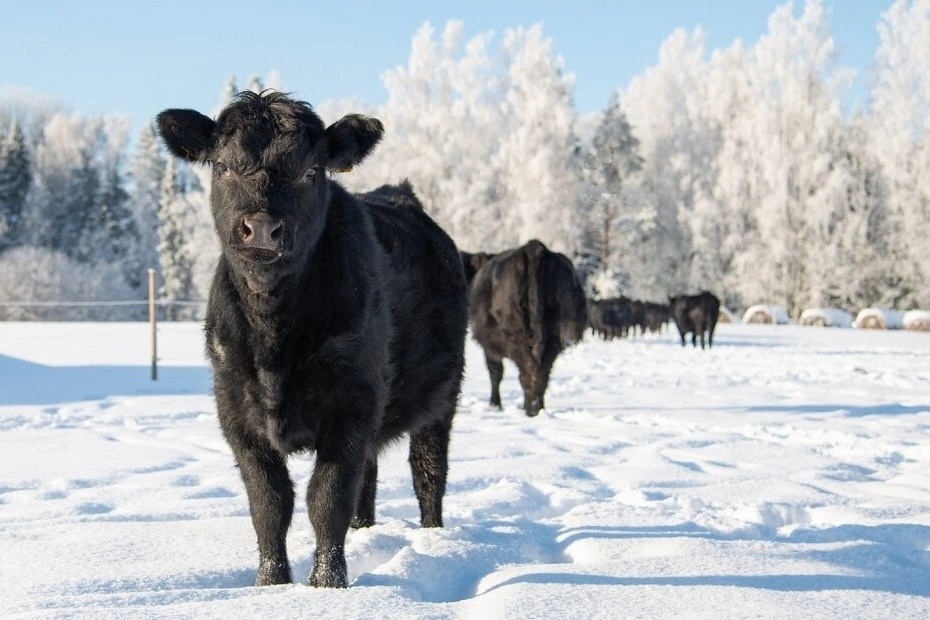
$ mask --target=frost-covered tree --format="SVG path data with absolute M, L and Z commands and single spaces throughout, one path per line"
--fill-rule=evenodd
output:
M 570 211 L 575 201 L 569 185 L 576 180 L 570 82 L 561 72 L 561 61 L 551 55 L 551 43 L 543 38 L 540 27 L 506 32 L 497 54 L 491 48 L 492 36 L 489 32 L 465 41 L 461 22 L 449 22 L 439 34 L 427 23 L 414 36 L 407 65 L 386 72 L 383 78 L 389 97 L 386 105 L 373 112 L 386 123 L 385 140 L 359 171 L 341 178 L 351 189 L 360 190 L 409 178 L 428 212 L 449 232 L 463 249 L 496 251 L 518 245 L 534 235 L 555 248 L 572 247 Z M 339 106 L 342 113 L 351 109 Z
M 817 278 L 814 273 L 829 257 L 818 237 L 818 223 L 838 209 L 846 208 L 835 190 L 845 172 L 837 163 L 845 156 L 836 148 L 843 124 L 840 99 L 834 88 L 839 76 L 834 72 L 835 46 L 821 1 L 807 1 L 800 15 L 795 17 L 791 3 L 780 6 L 770 15 L 768 30 L 753 48 L 749 72 L 755 89 L 753 105 L 755 148 L 762 147 L 759 157 L 764 191 L 756 204 L 759 235 L 756 243 L 745 248 L 738 260 L 740 273 L 753 275 L 757 286 L 756 301 L 767 299 L 785 306 L 795 316 L 813 301 L 810 288 Z
M 389 99 L 383 108 L 371 111 L 384 121 L 386 129 L 384 141 L 358 172 L 342 176 L 349 187 L 357 190 L 368 189 L 382 183 L 396 183 L 405 178 L 409 179 L 429 214 L 441 224 L 462 247 L 500 249 L 502 245 L 500 221 L 494 213 L 494 177 L 489 162 L 497 148 L 496 131 L 496 105 L 501 101 L 493 86 L 500 80 L 499 70 L 492 62 L 487 51 L 490 35 L 481 35 L 464 42 L 464 24 L 450 21 L 438 36 L 431 24 L 422 25 L 413 37 L 408 64 L 386 71 L 382 77 Z M 340 114 L 360 110 L 346 102 L 333 109 L 332 121 Z
M 9 128 L 4 132 L 0 132 L 0 253 L 9 248 L 20 245 L 25 241 L 22 237 L 23 219 L 27 195 L 31 181 L 31 162 L 24 133 L 18 120 L 14 120 Z
M 898 283 L 895 264 L 900 260 L 899 251 L 890 240 L 895 236 L 889 227 L 894 223 L 888 216 L 886 184 L 881 172 L 881 167 L 868 140 L 861 118 L 857 117 L 838 133 L 831 149 L 833 165 L 837 173 L 826 176 L 827 185 L 818 191 L 818 197 L 824 201 L 820 209 L 812 212 L 814 239 L 813 249 L 819 257 L 811 266 L 811 287 L 808 297 L 810 305 L 837 307 L 853 310 L 871 306 L 895 307 L 898 300 L 894 299 Z
M 621 96 L 624 110 L 640 141 L 640 153 L 644 160 L 640 186 L 644 206 L 651 206 L 654 213 L 652 223 L 634 254 L 643 260 L 631 276 L 640 297 L 664 300 L 666 295 L 685 291 L 694 286 L 691 277 L 691 264 L 694 258 L 689 223 L 696 206 L 709 195 L 716 168 L 716 130 L 706 112 L 709 97 L 706 84 L 708 69 L 704 35 L 699 29 L 692 34 L 677 29 L 660 46 L 658 63 L 633 79 Z
M 614 288 L 628 291 L 632 283 L 631 258 L 637 247 L 637 239 L 649 233 L 639 224 L 645 224 L 649 228 L 648 218 L 643 218 L 643 205 L 636 192 L 639 180 L 634 177 L 642 168 L 643 160 L 638 153 L 639 143 L 621 107 L 619 95 L 614 93 L 593 135 L 589 150 L 583 161 L 583 181 L 577 213 L 583 224 L 579 229 L 580 237 L 575 255 L 591 256 L 583 272 L 590 271 L 610 273 L 616 280 Z M 605 276 L 601 274 L 599 290 L 604 289 Z M 646 206 L 647 213 L 653 214 L 652 209 Z
M 927 75 L 930 58 L 930 0 L 896 0 L 882 16 L 878 28 L 880 43 L 876 52 L 869 115 L 870 137 L 887 183 L 891 238 L 887 241 L 893 249 L 896 282 L 886 301 L 902 308 L 930 307 L 930 290 L 926 286 L 930 271 L 927 267 L 927 258 L 930 254 L 930 240 L 924 232 L 930 216 L 930 183 L 927 172 L 927 155 L 930 145 L 930 81 Z
M 87 302 L 133 301 L 134 293 L 124 281 L 119 266 L 106 264 L 94 265 L 78 262 L 61 252 L 32 246 L 24 246 L 11 249 L 0 256 L 0 299 L 35 302 L 82 302 L 76 306 L 48 304 L 44 305 L 14 306 L 0 308 L 0 320 L 116 320 L 130 317 L 126 306 L 101 304 L 97 305 L 83 305 Z
M 107 147 L 106 143 L 101 143 L 101 117 L 88 118 L 69 114 L 57 114 L 51 118 L 44 128 L 35 155 L 35 184 L 29 200 L 31 243 L 59 251 L 80 262 L 91 262 L 93 249 L 84 239 L 97 232 L 90 230 L 95 219 L 95 208 L 100 189 L 99 149 Z
M 166 303 L 165 315 L 168 320 L 188 319 L 194 315 L 189 306 L 173 303 L 191 301 L 194 296 L 191 261 L 183 214 L 189 207 L 182 191 L 173 158 L 168 158 L 160 187 L 158 238 L 159 263 L 161 275 L 161 283 L 159 287 L 159 298 Z
M 499 174 L 498 184 L 504 188 L 508 203 L 503 213 L 504 221 L 520 243 L 532 238 L 540 239 L 556 251 L 573 253 L 576 238 L 574 216 L 580 171 L 577 141 L 574 132 L 574 119 L 572 95 L 572 76 L 564 74 L 562 59 L 553 55 L 551 39 L 544 37 L 541 25 L 506 31 L 502 45 L 507 64 L 502 123 L 499 132 L 500 147 L 491 163 Z
M 849 76 L 833 67 L 835 48 L 821 1 L 809 0 L 796 16 L 792 2 L 777 7 L 770 16 L 767 32 L 751 46 L 739 42 L 708 57 L 701 33 L 675 32 L 661 47 L 659 64 L 631 82 L 623 102 L 643 144 L 645 189 L 654 192 L 657 215 L 655 237 L 661 240 L 652 273 L 663 273 L 669 288 L 717 290 L 728 304 L 778 303 L 796 314 L 806 306 L 851 297 L 837 283 L 836 249 L 843 235 L 855 235 L 850 231 L 874 231 L 882 216 L 871 168 L 861 144 L 849 134 L 839 101 Z M 869 247 L 854 266 L 861 267 L 872 251 Z M 858 210 L 851 214 L 854 195 Z
M 164 154 L 155 131 L 154 123 L 150 122 L 143 127 L 138 137 L 130 168 L 130 174 L 132 182 L 132 207 L 140 235 L 139 245 L 136 252 L 139 262 L 146 268 L 158 268 L 157 233 L 162 178 L 164 177 L 166 164 Z

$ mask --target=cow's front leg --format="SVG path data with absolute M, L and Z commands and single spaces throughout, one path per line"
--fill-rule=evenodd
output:
M 364 465 L 366 461 L 364 447 L 354 450 L 352 445 L 360 443 L 356 438 L 352 440 L 331 436 L 327 446 L 317 452 L 316 463 L 308 488 L 307 498 L 308 512 L 316 537 L 316 548 L 313 568 L 308 583 L 316 587 L 348 587 L 347 570 L 344 549 L 346 535 L 356 508 L 358 493 Z
M 259 586 L 291 583 L 291 575 L 286 550 L 286 534 L 293 514 L 294 500 L 293 484 L 288 474 L 284 457 L 268 445 L 263 449 L 250 444 L 246 446 L 244 442 L 231 442 L 248 497 L 252 522 L 257 536 L 259 553 L 259 565 L 255 584 Z

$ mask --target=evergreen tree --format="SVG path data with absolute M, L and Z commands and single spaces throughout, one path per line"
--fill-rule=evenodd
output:
M 96 253 L 96 262 L 103 262 L 119 266 L 130 289 L 141 293 L 145 283 L 146 264 L 140 259 L 139 250 L 141 242 L 141 235 L 129 201 L 130 196 L 125 187 L 123 174 L 119 166 L 112 166 L 103 170 L 97 202 L 99 215 L 99 246 Z
M 182 211 L 186 206 L 186 202 L 179 186 L 178 176 L 173 158 L 169 158 L 166 163 L 165 172 L 161 183 L 158 234 L 158 247 L 161 282 L 159 289 L 159 296 L 162 301 L 167 303 L 165 315 L 168 320 L 178 320 L 191 318 L 194 314 L 189 307 L 172 305 L 172 302 L 193 300 L 192 263 L 188 250 L 183 221 Z
M 230 103 L 231 103 L 239 91 L 237 85 L 235 75 L 229 75 L 219 94 L 219 101 L 216 108 L 213 110 L 212 114 L 214 117 L 218 115 L 220 111 Z
M 24 210 L 31 181 L 31 162 L 26 144 L 24 133 L 19 122 L 14 120 L 5 135 L 0 135 L 0 252 L 23 243 L 22 232 Z
M 643 161 L 638 152 L 639 142 L 621 108 L 619 94 L 614 94 L 593 136 L 590 153 L 584 158 L 583 175 L 586 182 L 579 210 L 585 224 L 581 227 L 582 239 L 579 245 L 587 250 L 593 259 L 593 271 L 609 273 L 616 281 L 614 287 L 619 290 L 627 289 L 632 279 L 629 257 L 625 254 L 645 232 L 638 224 L 642 222 L 642 205 L 630 199 L 636 174 L 641 170 Z M 603 281 L 599 288 L 605 288 Z
M 137 145 L 130 168 L 130 174 L 133 184 L 131 204 L 140 238 L 136 261 L 146 269 L 150 267 L 158 268 L 159 256 L 157 248 L 161 187 L 166 165 L 165 158 L 155 130 L 154 123 L 147 123 L 139 134 Z
M 263 82 L 260 76 L 256 74 L 253 74 L 248 77 L 247 82 L 246 90 L 251 91 L 256 93 L 260 93 L 264 91 L 265 87 Z

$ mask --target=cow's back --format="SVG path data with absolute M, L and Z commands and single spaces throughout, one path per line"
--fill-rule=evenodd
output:
M 535 282 L 535 275 L 521 247 L 498 253 L 476 273 L 470 288 L 468 311 L 475 339 L 484 347 L 496 355 L 513 358 L 516 353 L 515 347 L 521 347 L 532 340 L 531 318 L 529 314 L 529 304 L 539 301 L 530 299 L 532 295 L 528 290 L 530 274 Z
M 537 275 L 540 281 L 544 303 L 544 321 L 550 334 L 558 339 L 563 346 L 581 339 L 587 320 L 587 306 L 583 287 L 571 262 L 564 254 L 547 251 L 542 260 L 540 271 Z
M 389 297 L 386 301 L 390 306 L 395 332 L 390 351 L 393 367 L 392 388 L 381 434 L 384 441 L 410 430 L 410 419 L 419 420 L 420 425 L 432 422 L 427 413 L 442 410 L 435 406 L 436 399 L 454 399 L 458 391 L 464 363 L 464 344 L 467 327 L 467 288 L 459 252 L 453 241 L 423 210 L 409 185 L 389 186 L 358 196 L 366 205 L 374 225 L 376 236 L 388 259 Z

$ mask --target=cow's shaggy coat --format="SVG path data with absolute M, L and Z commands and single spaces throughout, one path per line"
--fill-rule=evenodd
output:
M 550 250 L 537 240 L 531 240 L 523 246 L 493 255 L 474 274 L 469 293 L 469 315 L 474 337 L 483 347 L 491 380 L 491 404 L 501 408 L 500 385 L 503 375 L 503 358 L 513 359 L 519 370 L 519 379 L 524 392 L 524 410 L 528 416 L 536 416 L 544 406 L 544 397 L 553 364 L 559 353 L 581 339 L 587 323 L 586 297 L 571 261 L 564 255 Z
M 356 197 L 328 178 L 327 171 L 341 171 L 360 163 L 382 137 L 381 122 L 353 114 L 326 128 L 310 106 L 279 93 L 253 94 L 241 94 L 213 120 L 193 110 L 169 109 L 158 115 L 159 130 L 173 155 L 212 166 L 211 208 L 222 251 L 211 290 L 205 326 L 207 350 L 212 363 L 219 421 L 244 480 L 260 553 L 256 584 L 282 584 L 292 580 L 284 541 L 294 509 L 294 492 L 286 457 L 297 451 L 315 451 L 315 463 L 305 500 L 317 540 L 310 585 L 346 587 L 344 543 L 348 528 L 374 523 L 378 449 L 409 433 L 409 459 L 423 527 L 441 526 L 450 431 L 462 377 L 467 323 L 465 278 L 456 245 L 423 211 L 410 185 L 390 186 Z

